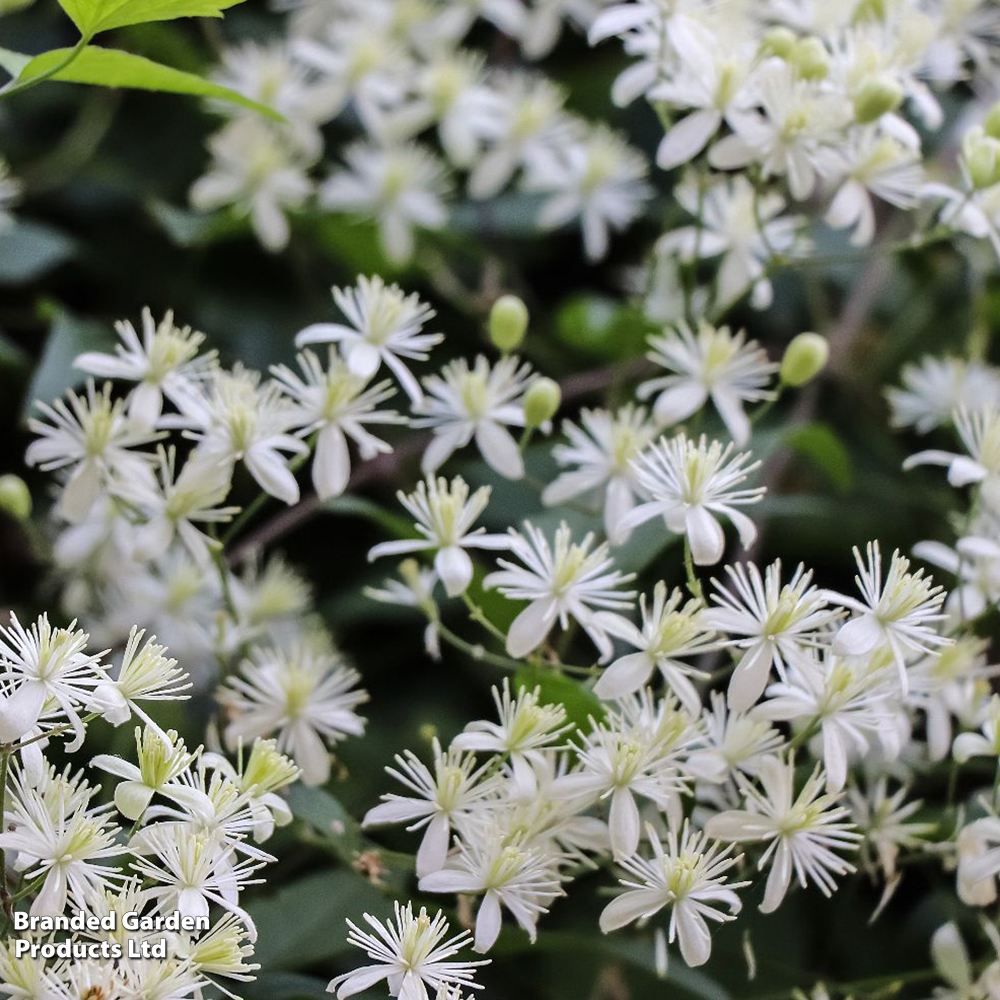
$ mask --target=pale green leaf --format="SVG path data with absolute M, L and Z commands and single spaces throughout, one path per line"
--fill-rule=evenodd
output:
M 2 48 L 0 48 L 0 67 L 10 74 L 13 77 L 17 77 L 31 61 L 32 57 L 24 54 Z
M 812 422 L 788 429 L 784 435 L 784 444 L 812 462 L 825 476 L 833 487 L 842 494 L 850 493 L 853 482 L 853 470 L 850 454 L 832 429 L 826 423 Z
M 73 239 L 61 231 L 49 225 L 18 218 L 11 228 L 5 230 L 0 238 L 0 285 L 16 285 L 35 280 L 73 256 L 76 250 L 76 245 Z
M 120 50 L 103 48 L 98 46 L 86 46 L 69 64 L 52 75 L 51 79 L 62 82 L 135 89 L 214 98 L 237 104 L 275 119 L 282 118 L 277 112 L 246 97 L 233 90 L 193 74 L 160 64 L 141 56 Z M 71 49 L 58 49 L 46 52 L 32 59 L 22 70 L 16 79 L 19 84 L 44 76 L 61 63 L 70 53 Z
M 221 17 L 223 10 L 244 0 L 59 0 L 62 7 L 84 37 L 88 39 L 100 32 L 124 26 L 189 17 Z

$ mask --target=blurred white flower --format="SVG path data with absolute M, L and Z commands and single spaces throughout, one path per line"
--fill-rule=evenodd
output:
M 539 212 L 538 220 L 543 229 L 557 228 L 579 217 L 587 258 L 593 261 L 602 259 L 608 253 L 610 232 L 622 230 L 640 214 L 643 204 L 652 195 L 652 190 L 645 182 L 646 160 L 614 131 L 596 125 L 579 137 L 568 138 L 557 144 L 540 146 L 527 153 L 522 184 L 525 190 L 548 195 Z
M 357 143 L 344 152 L 345 168 L 334 173 L 322 184 L 319 194 L 321 205 L 328 210 L 351 213 L 374 219 L 378 225 L 382 246 L 388 258 L 396 264 L 412 258 L 415 248 L 415 229 L 439 230 L 447 221 L 448 213 L 443 201 L 448 187 L 446 173 L 440 160 L 425 148 L 412 143 L 381 147 L 377 145 Z
M 230 205 L 238 214 L 249 216 L 254 231 L 264 248 L 273 252 L 283 249 L 291 238 L 288 214 L 302 208 L 313 192 L 313 183 L 307 174 L 315 157 L 260 116 L 244 116 L 231 121 L 208 139 L 213 162 L 209 172 L 195 182 L 190 191 L 191 203 L 198 209 L 211 211 Z
M 890 407 L 892 424 L 896 427 L 913 427 L 919 434 L 925 434 L 937 427 L 951 422 L 955 411 L 964 406 L 972 412 L 984 410 L 991 406 L 1000 408 L 1000 373 L 995 368 L 973 360 L 926 355 L 918 362 L 905 365 L 901 371 L 902 386 L 886 388 L 885 394 Z
M 586 409 L 581 410 L 579 426 L 570 420 L 563 420 L 562 431 L 569 443 L 556 445 L 551 453 L 559 465 L 572 467 L 547 484 L 542 492 L 542 501 L 549 506 L 557 506 L 577 497 L 603 492 L 602 503 L 605 533 L 614 545 L 626 542 L 631 532 L 621 530 L 621 520 L 636 504 L 638 486 L 632 462 L 653 439 L 655 431 L 642 407 L 627 404 L 615 412 Z
M 302 771 L 303 782 L 310 785 L 325 784 L 330 772 L 328 744 L 333 744 L 348 735 L 362 735 L 365 722 L 354 710 L 369 699 L 366 691 L 355 687 L 361 678 L 357 671 L 343 663 L 333 651 L 322 649 L 314 642 L 301 644 L 289 650 L 259 647 L 242 663 L 238 674 L 228 679 L 218 697 L 230 715 L 224 736 L 229 745 L 235 747 L 239 741 L 276 735 L 276 749 L 289 754 Z
M 0 157 L 0 232 L 9 229 L 14 225 L 14 217 L 10 209 L 18 203 L 23 189 L 21 182 L 16 178 L 12 176 L 7 161 Z

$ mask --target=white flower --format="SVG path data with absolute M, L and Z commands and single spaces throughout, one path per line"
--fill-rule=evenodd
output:
M 369 551 L 369 561 L 387 555 L 397 555 L 429 550 L 435 551 L 434 567 L 450 598 L 465 593 L 472 580 L 474 567 L 466 548 L 505 549 L 511 544 L 507 535 L 485 534 L 485 528 L 472 527 L 489 502 L 491 487 L 481 487 L 470 496 L 468 486 L 461 477 L 455 477 L 450 484 L 443 478 L 433 478 L 420 482 L 413 494 L 397 493 L 397 498 L 416 521 L 416 527 L 422 538 L 397 540 L 378 544 Z
M 640 384 L 637 394 L 641 400 L 658 393 L 652 414 L 659 425 L 668 426 L 681 422 L 702 408 L 709 398 L 719 412 L 734 442 L 742 447 L 750 440 L 751 426 L 743 408 L 743 403 L 771 399 L 774 395 L 765 388 L 778 365 L 769 361 L 766 353 L 755 340 L 747 342 L 744 331 L 733 334 L 728 327 L 715 327 L 702 320 L 696 335 L 686 323 L 678 324 L 674 330 L 650 338 L 649 360 L 673 373 Z
M 995 958 L 974 978 L 974 969 L 956 923 L 950 922 L 938 928 L 932 936 L 930 950 L 935 969 L 948 985 L 934 989 L 935 1000 L 990 1000 L 995 997 L 1000 986 L 1000 963 Z M 983 928 L 995 952 L 1000 955 L 1000 945 L 995 928 L 985 923 Z
M 428 394 L 414 406 L 412 426 L 432 428 L 434 435 L 423 456 L 422 469 L 425 475 L 431 475 L 458 449 L 465 447 L 473 438 L 484 460 L 504 478 L 520 479 L 525 472 L 519 446 L 506 428 L 524 426 L 523 397 L 533 376 L 531 367 L 514 356 L 503 357 L 491 366 L 485 356 L 478 355 L 472 367 L 464 357 L 448 363 L 439 374 L 426 377 L 423 381 Z
M 753 522 L 735 507 L 756 503 L 764 496 L 765 488 L 735 489 L 761 463 L 752 461 L 748 451 L 731 457 L 734 447 L 732 442 L 724 447 L 716 440 L 709 445 L 704 435 L 696 442 L 681 433 L 672 439 L 662 438 L 639 456 L 633 464 L 640 487 L 652 500 L 637 507 L 623 519 L 623 525 L 633 527 L 659 515 L 673 533 L 686 535 L 696 565 L 712 565 L 721 559 L 725 545 L 725 538 L 716 516 L 725 514 L 736 527 L 744 548 L 749 547 L 756 538 L 757 530 Z
M 703 678 L 705 674 L 681 661 L 717 648 L 713 631 L 706 623 L 701 602 L 697 600 L 684 601 L 684 594 L 678 587 L 669 593 L 665 583 L 661 581 L 655 585 L 651 605 L 644 594 L 640 597 L 642 624 L 639 629 L 623 619 L 611 629 L 616 636 L 623 639 L 638 651 L 618 658 L 605 669 L 594 688 L 594 693 L 603 699 L 616 699 L 639 690 L 649 682 L 655 669 L 659 669 L 669 687 L 691 715 L 697 715 L 702 707 L 701 695 L 691 682 L 690 677 Z
M 540 226 L 546 229 L 559 227 L 579 217 L 587 258 L 595 262 L 608 253 L 610 231 L 621 231 L 640 213 L 644 202 L 651 196 L 652 190 L 645 182 L 646 160 L 610 129 L 596 125 L 580 138 L 567 138 L 561 143 L 537 147 L 528 156 L 522 185 L 525 190 L 550 195 L 541 206 L 538 219 Z
M 37 783 L 15 768 L 7 794 L 7 810 L 0 838 L 0 849 L 17 852 L 16 866 L 27 882 L 44 875 L 44 882 L 31 907 L 32 916 L 54 916 L 63 912 L 70 896 L 77 907 L 85 907 L 90 891 L 102 890 L 120 869 L 99 862 L 124 853 L 125 849 L 116 842 L 117 828 L 108 816 L 109 806 L 90 807 L 90 801 L 100 789 L 88 784 L 81 775 L 59 774 L 50 766 Z
M 985 502 L 995 510 L 1000 511 L 1000 411 L 992 403 L 987 408 L 971 411 L 962 406 L 954 414 L 955 427 L 968 454 L 958 454 L 937 450 L 926 450 L 910 456 L 904 463 L 904 470 L 923 464 L 947 466 L 949 483 L 956 488 L 978 483 Z
M 784 681 L 771 685 L 767 691 L 767 699 L 756 711 L 761 718 L 779 721 L 802 721 L 807 725 L 818 725 L 828 792 L 839 792 L 846 783 L 850 756 L 864 758 L 877 740 L 889 756 L 895 756 L 900 749 L 890 703 L 891 689 L 887 688 L 886 678 L 878 663 L 871 664 L 855 659 L 830 656 L 824 659 L 798 659 Z
M 422 328 L 436 313 L 415 294 L 406 295 L 396 284 L 388 285 L 377 275 L 372 277 L 358 276 L 356 287 L 332 290 L 334 299 L 348 323 L 315 323 L 300 331 L 296 338 L 297 345 L 336 341 L 350 371 L 364 380 L 372 378 L 383 364 L 387 365 L 414 404 L 423 398 L 420 387 L 403 360 L 427 361 L 431 349 L 444 339 L 441 333 L 422 333 Z
M 499 719 L 498 724 L 484 720 L 471 722 L 452 742 L 452 748 L 461 751 L 485 752 L 502 755 L 509 761 L 516 787 L 528 794 L 533 794 L 538 787 L 534 767 L 544 764 L 544 750 L 552 746 L 557 738 L 566 731 L 566 712 L 561 704 L 542 704 L 540 689 L 521 688 L 516 697 L 512 697 L 509 682 L 505 677 L 501 690 L 494 687 L 492 692 Z
M 361 676 L 355 670 L 343 664 L 335 654 L 314 644 L 301 644 L 290 650 L 258 648 L 241 666 L 239 675 L 229 678 L 219 697 L 231 715 L 224 735 L 231 747 L 239 741 L 276 734 L 278 750 L 289 754 L 301 769 L 304 782 L 313 786 L 325 783 L 331 771 L 326 741 L 332 744 L 348 735 L 362 735 L 365 721 L 354 712 L 356 708 L 368 700 L 367 692 L 354 688 Z
M 113 483 L 112 491 L 115 496 L 124 499 L 130 508 L 144 520 L 136 525 L 133 534 L 133 556 L 143 560 L 159 558 L 168 550 L 176 537 L 180 539 L 196 563 L 203 568 L 210 563 L 212 551 L 220 544 L 195 525 L 217 525 L 229 522 L 241 508 L 234 506 L 220 506 L 229 493 L 232 485 L 232 470 L 228 463 L 215 463 L 189 460 L 176 473 L 176 451 L 172 445 L 169 450 L 158 448 L 158 476 L 148 478 L 126 479 Z
M 419 68 L 413 81 L 413 95 L 399 107 L 388 112 L 381 129 L 393 135 L 408 136 L 416 135 L 432 124 L 436 125 L 438 138 L 449 160 L 454 166 L 466 168 L 474 164 L 486 139 L 495 132 L 503 107 L 503 96 L 491 88 L 484 79 L 483 60 L 479 54 L 464 49 L 454 50 L 447 49 L 433 55 L 428 62 Z
M 59 716 L 64 717 L 74 730 L 76 736 L 67 749 L 73 752 L 83 744 L 85 726 L 79 714 L 98 686 L 109 680 L 101 661 L 104 653 L 89 654 L 85 651 L 90 635 L 74 628 L 75 622 L 65 629 L 51 627 L 46 614 L 42 615 L 26 630 L 12 612 L 11 624 L 6 627 L 0 626 L 0 680 L 11 686 L 14 692 L 0 705 L 0 742 L 13 742 L 35 727 L 41 719 L 47 722 Z
M 780 733 L 754 711 L 746 712 L 728 710 L 725 695 L 713 690 L 710 695 L 710 707 L 703 709 L 702 720 L 705 730 L 702 743 L 690 753 L 685 763 L 685 770 L 704 781 L 721 782 L 737 769 L 749 775 L 755 774 L 762 759 L 774 753 L 784 742 Z
M 773 665 L 783 678 L 788 664 L 801 662 L 807 658 L 810 650 L 821 647 L 829 642 L 826 632 L 840 612 L 828 607 L 824 596 L 811 582 L 813 573 L 799 564 L 788 583 L 781 584 L 781 564 L 780 559 L 766 568 L 763 577 L 755 564 L 740 564 L 726 567 L 732 589 L 715 579 L 713 599 L 718 606 L 705 611 L 706 624 L 720 631 L 745 638 L 731 639 L 725 644 L 743 651 L 729 683 L 728 700 L 733 710 L 742 711 L 753 705 L 764 691 Z
M 553 456 L 560 466 L 574 466 L 546 485 L 541 496 L 545 504 L 555 506 L 581 495 L 595 493 L 603 489 L 603 507 L 605 534 L 615 543 L 624 543 L 631 533 L 620 531 L 620 521 L 635 506 L 638 489 L 632 462 L 653 438 L 654 431 L 643 408 L 627 404 L 615 412 L 586 409 L 581 410 L 579 426 L 569 420 L 563 421 L 562 430 L 570 443 L 555 445 Z
M 12 176 L 6 160 L 0 158 L 0 232 L 12 227 L 14 223 L 14 215 L 8 210 L 19 201 L 23 186 L 20 181 Z
M 881 554 L 878 542 L 868 542 L 865 562 L 858 548 L 853 549 L 859 573 L 855 579 L 864 600 L 832 592 L 826 592 L 827 599 L 854 611 L 858 614 L 839 629 L 833 643 L 833 652 L 840 655 L 861 656 L 872 652 L 881 644 L 889 645 L 896 663 L 903 695 L 908 691 L 906 660 L 915 653 L 929 653 L 936 647 L 950 644 L 952 640 L 936 633 L 933 623 L 944 618 L 940 611 L 944 598 L 943 590 L 920 570 L 915 573 L 908 572 L 910 561 L 894 550 L 888 572 L 883 583 Z
M 811 881 L 828 897 L 836 888 L 835 876 L 851 873 L 856 869 L 834 851 L 856 849 L 861 836 L 845 818 L 847 809 L 837 804 L 839 795 L 822 792 L 825 778 L 818 765 L 796 797 L 794 793 L 795 762 L 769 756 L 759 765 L 760 792 L 742 776 L 737 775 L 745 800 L 746 810 L 727 811 L 712 817 L 704 830 L 710 838 L 735 842 L 770 841 L 758 864 L 761 871 L 769 864 L 771 868 L 760 910 L 765 913 L 774 912 L 784 898 L 794 873 L 803 888 Z
M 445 753 L 436 738 L 433 742 L 433 771 L 409 750 L 395 757 L 398 768 L 387 767 L 386 771 L 415 795 L 389 793 L 382 796 L 383 803 L 368 811 L 363 822 L 364 827 L 404 822 L 412 824 L 407 830 L 426 829 L 415 859 L 418 877 L 440 870 L 444 866 L 449 848 L 452 824 L 471 813 L 475 807 L 497 792 L 500 781 L 491 759 L 476 770 L 474 755 L 453 746 Z
M 283 453 L 306 455 L 309 448 L 289 432 L 295 421 L 295 408 L 282 395 L 276 382 L 261 385 L 259 373 L 238 365 L 231 371 L 217 370 L 204 388 L 183 398 L 180 402 L 181 415 L 170 422 L 190 429 L 188 434 L 200 442 L 190 462 L 226 466 L 241 460 L 263 491 L 291 505 L 299 500 L 299 487 Z
M 997 897 L 996 877 L 1000 869 L 1000 818 L 987 816 L 963 827 L 956 840 L 957 852 L 957 875 L 956 886 L 959 899 L 967 905 L 986 906 L 994 902 Z
M 142 340 L 130 321 L 119 321 L 114 325 L 123 344 L 116 345 L 116 355 L 99 352 L 85 352 L 75 358 L 74 367 L 101 378 L 121 379 L 137 383 L 128 400 L 128 414 L 141 426 L 152 428 L 161 415 L 164 394 L 173 401 L 178 392 L 190 391 L 192 381 L 200 377 L 215 364 L 215 352 L 199 355 L 205 334 L 175 325 L 172 311 L 168 311 L 159 323 L 155 323 L 149 308 L 142 310 Z
M 897 860 L 900 848 L 918 847 L 925 841 L 921 839 L 935 832 L 936 823 L 909 822 L 910 817 L 924 805 L 920 800 L 905 801 L 909 790 L 905 785 L 889 794 L 887 777 L 883 774 L 865 793 L 854 787 L 848 788 L 847 793 L 851 808 L 852 819 L 865 838 L 865 844 L 872 848 L 887 880 L 891 880 L 897 871 Z
M 209 172 L 195 182 L 190 191 L 191 203 L 200 210 L 212 210 L 231 205 L 237 213 L 249 216 L 255 233 L 265 249 L 274 252 L 286 247 L 290 237 L 289 213 L 301 208 L 313 192 L 313 184 L 307 173 L 315 157 L 290 139 L 290 133 L 284 133 L 260 116 L 246 115 L 233 120 L 208 140 L 214 163 Z
M 166 656 L 167 648 L 157 643 L 154 635 L 141 645 L 145 631 L 133 626 L 128 637 L 117 678 L 113 680 L 109 678 L 95 686 L 87 707 L 100 712 L 104 718 L 116 725 L 127 722 L 133 712 L 155 731 L 163 735 L 162 731 L 139 706 L 138 701 L 186 700 L 189 696 L 185 692 L 192 686 L 183 670 L 178 667 L 177 660 Z
M 773 60 L 758 73 L 756 83 L 763 114 L 745 114 L 733 120 L 734 133 L 716 143 L 709 152 L 709 162 L 716 169 L 741 169 L 752 163 L 760 163 L 765 179 L 773 175 L 786 177 L 792 197 L 798 202 L 807 199 L 815 190 L 823 146 L 837 141 L 839 131 L 854 115 L 845 94 L 827 91 L 808 81 L 796 78 L 792 67 L 780 60 Z
M 983 756 L 993 758 L 1000 757 L 1000 696 L 993 694 L 982 717 L 981 733 L 962 733 L 955 738 L 953 746 L 953 756 L 958 763 L 966 763 L 971 757 Z
M 157 439 L 159 435 L 126 414 L 124 400 L 112 400 L 110 383 L 98 392 L 91 380 L 84 397 L 69 391 L 68 403 L 59 399 L 50 404 L 37 400 L 36 405 L 48 422 L 34 418 L 28 419 L 29 428 L 40 437 L 28 447 L 24 461 L 30 466 L 39 465 L 44 472 L 65 468 L 70 474 L 58 503 L 59 514 L 74 523 L 81 521 L 91 509 L 102 487 L 113 474 L 126 481 L 148 476 L 147 456 L 130 450 Z
M 1000 405 L 1000 373 L 994 368 L 972 360 L 927 355 L 918 362 L 905 365 L 901 371 L 902 387 L 889 387 L 885 393 L 890 406 L 893 427 L 913 427 L 919 434 L 925 434 L 934 428 L 951 422 L 954 412 L 962 406 L 973 412 Z
M 748 289 L 752 289 L 752 302 L 756 308 L 766 308 L 774 298 L 771 284 L 766 275 L 766 267 L 773 254 L 786 254 L 795 244 L 797 231 L 804 222 L 800 217 L 780 216 L 786 206 L 783 198 L 773 191 L 759 196 L 747 178 L 741 174 L 732 178 L 711 182 L 702 192 L 697 182 L 684 182 L 675 188 L 674 195 L 685 210 L 699 221 L 695 224 L 665 233 L 655 247 L 659 254 L 672 256 L 677 253 L 685 262 L 722 256 L 717 275 L 717 301 L 720 306 L 730 305 Z
M 690 743 L 694 732 L 692 719 L 670 699 L 662 699 L 654 704 L 647 691 L 630 703 L 623 703 L 621 711 L 610 713 L 607 723 L 599 723 L 574 746 L 580 768 L 555 781 L 555 785 L 561 794 L 586 795 L 592 800 L 609 799 L 609 823 L 611 848 L 616 859 L 636 853 L 642 832 L 636 795 L 648 799 L 662 811 L 676 814 L 678 794 L 686 788 L 678 769 L 678 751 Z
M 469 193 L 476 199 L 490 198 L 499 193 L 519 168 L 537 151 L 547 149 L 555 139 L 564 137 L 568 124 L 562 110 L 565 93 L 546 78 L 521 73 L 496 75 L 492 81 L 493 89 L 503 100 L 500 116 L 489 139 L 488 149 L 478 160 L 469 177 Z
M 257 934 L 255 924 L 247 912 L 238 905 L 239 893 L 247 886 L 263 880 L 250 878 L 270 856 L 246 858 L 234 862 L 230 843 L 220 831 L 199 832 L 180 823 L 158 823 L 143 829 L 143 854 L 135 854 L 130 866 L 144 879 L 150 879 L 149 896 L 158 901 L 158 909 L 163 913 L 177 911 L 183 916 L 193 918 L 209 916 L 209 903 L 215 903 L 238 918 L 246 926 L 250 941 L 255 941 Z
M 557 621 L 564 630 L 572 617 L 587 632 L 604 660 L 610 657 L 612 648 L 607 625 L 610 611 L 629 609 L 636 592 L 619 589 L 635 577 L 616 570 L 606 542 L 593 549 L 594 536 L 588 533 L 580 543 L 573 543 L 571 530 L 565 522 L 560 523 L 552 545 L 540 529 L 525 521 L 524 535 L 510 528 L 510 550 L 524 565 L 498 558 L 499 570 L 485 577 L 485 588 L 498 588 L 507 598 L 531 602 L 517 615 L 508 632 L 506 646 L 509 656 L 523 658 L 542 644 Z
M 388 379 L 369 387 L 367 378 L 356 375 L 331 349 L 325 369 L 313 351 L 306 350 L 297 356 L 302 376 L 283 365 L 272 367 L 270 372 L 297 406 L 294 422 L 301 423 L 300 435 L 316 434 L 315 455 L 312 466 L 312 482 L 321 500 L 340 495 L 346 488 L 350 477 L 351 465 L 347 442 L 348 438 L 355 443 L 362 459 L 367 460 L 392 451 L 388 443 L 368 431 L 365 424 L 382 425 L 404 423 L 406 419 L 394 411 L 377 409 L 378 405 L 396 394 Z
M 875 214 L 871 194 L 901 209 L 912 209 L 917 206 L 923 181 L 923 171 L 919 152 L 888 136 L 882 135 L 874 128 L 861 131 L 852 130 L 849 144 L 842 150 L 838 148 L 834 154 L 837 160 L 837 172 L 843 177 L 823 219 L 834 229 L 853 228 L 850 243 L 855 246 L 865 246 L 872 242 L 875 232 Z
M 734 890 L 751 884 L 747 881 L 727 884 L 726 872 L 742 859 L 742 855 L 731 857 L 733 846 L 723 848 L 718 843 L 708 846 L 704 832 L 691 831 L 686 822 L 679 838 L 675 831 L 670 831 L 666 849 L 650 825 L 647 830 L 653 856 L 649 860 L 637 855 L 617 860 L 629 877 L 620 880 L 627 890 L 605 907 L 600 918 L 601 931 L 607 933 L 640 919 L 648 919 L 667 906 L 671 908 L 669 942 L 678 939 L 682 956 L 689 966 L 700 966 L 708 960 L 712 948 L 708 920 L 720 923 L 734 920 L 743 906 Z
M 449 923 L 440 911 L 432 919 L 423 907 L 415 917 L 410 902 L 403 908 L 397 900 L 394 904 L 394 919 L 382 922 L 366 913 L 363 917 L 375 933 L 364 931 L 348 919 L 348 943 L 365 951 L 374 964 L 336 978 L 326 988 L 340 1000 L 366 990 L 385 979 L 391 996 L 406 1000 L 429 1000 L 428 987 L 439 997 L 440 990 L 482 988 L 474 982 L 475 969 L 490 961 L 456 961 L 452 958 L 471 941 L 468 930 L 448 939 Z
M 425 650 L 432 659 L 439 660 L 441 656 L 440 640 L 435 619 L 437 614 L 434 590 L 438 582 L 437 572 L 432 567 L 422 567 L 413 559 L 407 559 L 400 562 L 399 573 L 401 579 L 387 578 L 382 587 L 365 587 L 362 592 L 372 600 L 391 605 L 418 609 L 429 618 L 424 633 Z
M 382 148 L 374 145 L 354 144 L 343 153 L 347 168 L 331 175 L 320 188 L 320 202 L 326 209 L 356 213 L 374 219 L 378 223 L 383 249 L 390 260 L 397 263 L 405 262 L 413 256 L 415 245 L 414 228 L 439 229 L 447 222 L 448 214 L 442 200 L 448 187 L 445 171 L 440 161 L 423 147 L 411 143 Z
M 460 842 L 458 852 L 442 870 L 420 878 L 419 888 L 425 892 L 484 894 L 476 918 L 474 949 L 483 954 L 493 946 L 500 931 L 502 922 L 502 907 L 506 907 L 534 943 L 538 917 L 547 911 L 548 904 L 562 893 L 557 873 L 553 868 L 552 860 L 537 847 L 526 843 L 520 834 L 505 835 L 487 814 L 474 829 L 467 823 L 467 838 Z
M 198 753 L 188 753 L 184 742 L 173 729 L 164 734 L 151 728 L 142 729 L 135 727 L 135 738 L 138 766 L 115 755 L 99 754 L 92 758 L 90 765 L 124 779 L 115 786 L 115 803 L 120 812 L 128 819 L 135 821 L 141 817 L 155 794 L 186 801 L 184 786 L 175 784 L 175 779 L 187 769 Z

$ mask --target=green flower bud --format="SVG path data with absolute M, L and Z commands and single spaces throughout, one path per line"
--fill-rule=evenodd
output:
M 32 500 L 28 485 L 19 477 L 12 474 L 0 475 L 0 511 L 19 521 L 26 521 L 32 512 Z
M 525 394 L 523 406 L 526 426 L 530 428 L 537 428 L 554 416 L 561 404 L 561 391 L 557 383 L 548 377 L 540 377 L 533 382 Z
M 775 56 L 786 60 L 790 58 L 797 41 L 797 36 L 789 29 L 782 26 L 770 28 L 763 36 L 758 53 L 763 57 Z
M 996 102 L 991 108 L 983 122 L 983 127 L 985 134 L 994 138 L 1000 139 L 1000 102 Z
M 779 376 L 782 383 L 787 386 L 796 387 L 803 385 L 816 377 L 826 364 L 829 356 L 829 342 L 821 335 L 811 332 L 805 332 L 794 337 L 787 347 L 781 362 Z
M 853 23 L 858 24 L 862 23 L 885 22 L 887 11 L 886 0 L 860 0 L 854 8 L 852 19 Z
M 971 182 L 976 189 L 988 188 L 1000 182 L 1000 139 L 987 135 L 981 127 L 974 127 L 968 131 L 963 141 L 963 155 Z
M 529 319 L 529 315 L 526 305 L 519 297 L 508 294 L 502 296 L 495 301 L 491 309 L 489 319 L 489 334 L 492 342 L 501 352 L 508 353 L 518 348 L 525 336 Z
M 796 41 L 790 56 L 790 61 L 802 79 L 814 81 L 825 79 L 828 74 L 830 62 L 828 53 L 822 41 L 813 35 Z
M 878 120 L 881 116 L 898 108 L 903 99 L 903 91 L 897 82 L 889 76 L 877 76 L 865 83 L 855 95 L 854 100 L 855 119 L 860 124 L 867 124 Z

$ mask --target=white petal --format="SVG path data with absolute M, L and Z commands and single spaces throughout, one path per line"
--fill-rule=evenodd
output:
M 475 433 L 476 444 L 486 462 L 496 471 L 506 478 L 515 480 L 523 478 L 524 473 L 523 461 L 517 443 L 506 429 L 494 421 L 486 420 L 479 424 Z
M 472 579 L 474 570 L 472 561 L 468 554 L 461 547 L 452 545 L 441 549 L 435 557 L 434 566 L 442 582 L 449 597 L 455 597 L 465 593 Z
M 655 666 L 651 656 L 644 652 L 638 652 L 620 657 L 606 669 L 594 687 L 594 693 L 603 700 L 613 700 L 637 690 L 645 684 L 653 672 Z
M 480 953 L 487 953 L 495 942 L 501 929 L 502 915 L 500 903 L 496 894 L 488 890 L 476 916 L 474 950 Z
M 337 425 L 326 425 L 320 430 L 317 438 L 315 455 L 312 467 L 312 482 L 320 499 L 325 499 L 341 495 L 347 486 L 351 470 L 348 446 L 345 436 Z
M 629 856 L 635 853 L 639 844 L 641 828 L 638 807 L 631 791 L 627 788 L 618 788 L 612 793 L 609 823 L 612 851 L 616 857 Z
M 873 614 L 864 614 L 851 620 L 841 627 L 834 639 L 833 646 L 833 653 L 840 655 L 863 655 L 871 651 L 885 638 L 883 630 Z
M 722 121 L 722 114 L 714 108 L 698 110 L 682 119 L 672 126 L 659 145 L 656 155 L 656 164 L 663 169 L 671 169 L 688 162 L 698 155 L 717 131 Z
M 715 565 L 722 557 L 725 546 L 725 538 L 722 528 L 713 516 L 702 506 L 696 506 L 688 509 L 684 514 L 685 530 L 688 537 L 694 562 L 698 565 Z
M 550 631 L 554 621 L 554 608 L 552 599 L 544 598 L 532 602 L 519 614 L 512 624 L 508 633 L 506 647 L 508 655 L 515 658 L 525 657 L 542 643 Z

